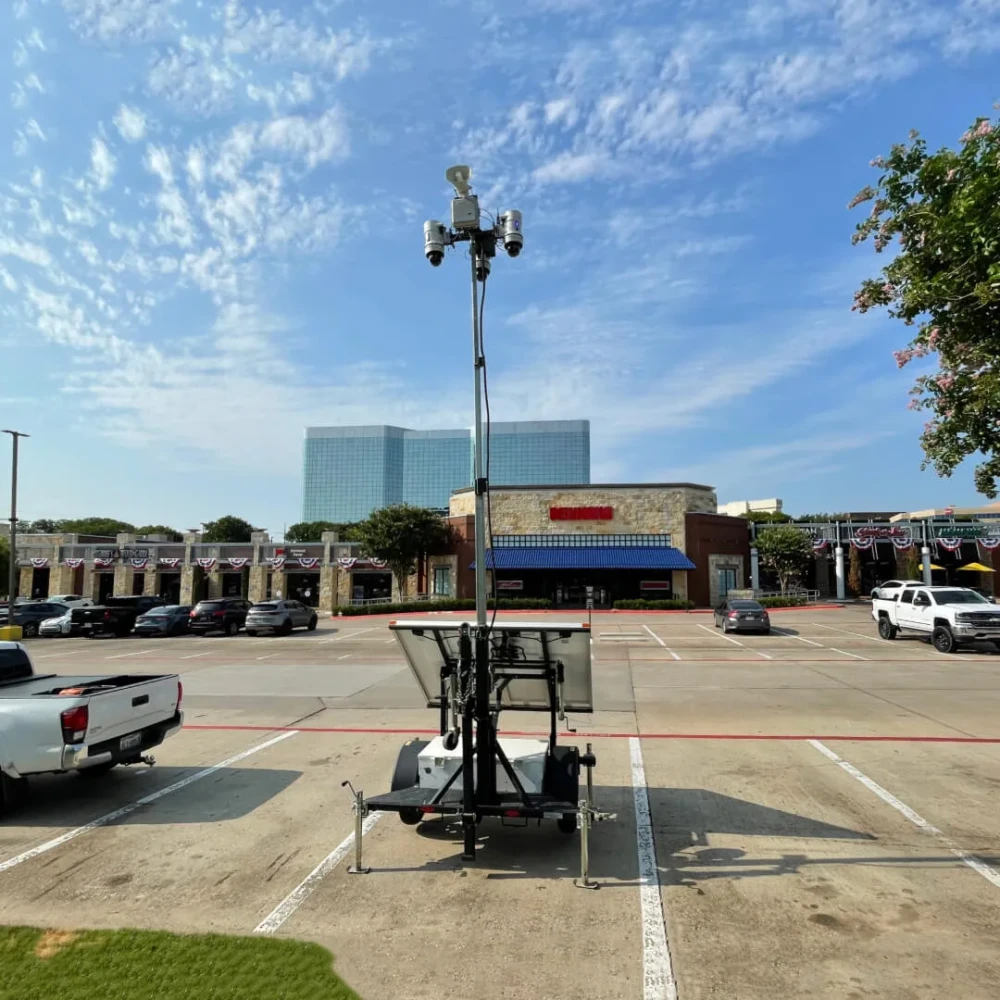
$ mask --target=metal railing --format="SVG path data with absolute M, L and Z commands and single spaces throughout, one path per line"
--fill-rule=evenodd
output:
M 754 591 L 755 598 L 789 597 L 794 598 L 805 598 L 806 603 L 819 603 L 820 591 L 816 589 L 809 589 L 797 588 L 788 588 L 784 593 L 779 590 L 758 590 Z
M 356 599 L 352 599 L 351 605 L 356 606 L 368 606 L 394 603 L 392 597 L 378 597 L 380 598 Z

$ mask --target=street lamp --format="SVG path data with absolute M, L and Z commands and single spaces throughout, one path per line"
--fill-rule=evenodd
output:
M 474 386 L 474 468 L 476 625 L 473 636 L 463 624 L 459 644 L 459 673 L 467 679 L 470 659 L 474 660 L 474 694 L 467 687 L 462 710 L 463 721 L 461 731 L 465 788 L 464 797 L 466 812 L 473 811 L 475 796 L 481 793 L 487 801 L 496 793 L 496 736 L 492 720 L 489 633 L 487 622 L 485 521 L 488 498 L 488 474 L 484 470 L 482 399 L 486 365 L 482 334 L 482 304 L 493 258 L 499 241 L 510 257 L 518 257 L 523 245 L 521 211 L 509 210 L 492 220 L 490 228 L 482 229 L 478 198 L 470 189 L 471 168 L 465 165 L 449 167 L 445 176 L 456 192 L 451 204 L 451 227 L 432 219 L 424 222 L 424 253 L 431 266 L 441 265 L 446 247 L 468 241 L 471 267 Z M 465 857 L 474 856 L 474 825 L 466 828 Z M 445 745 L 454 750 L 459 739 L 454 727 L 446 738 Z M 472 780 L 473 741 L 472 721 L 475 720 L 475 793 Z M 489 403 L 487 394 L 487 427 L 489 422 Z M 480 282 L 483 286 L 481 300 L 479 293 Z
M 14 624 L 13 612 L 15 600 L 15 584 L 17 571 L 16 552 L 17 510 L 17 488 L 18 454 L 19 438 L 31 436 L 15 430 L 3 429 L 2 432 L 11 435 L 12 439 L 11 509 L 10 520 L 10 542 L 8 588 L 8 624 Z

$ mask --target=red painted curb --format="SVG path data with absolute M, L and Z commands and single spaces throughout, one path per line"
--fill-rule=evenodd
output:
M 944 736 L 841 735 L 783 734 L 779 735 L 757 734 L 650 733 L 618 732 L 607 733 L 579 731 L 559 733 L 560 737 L 624 739 L 638 737 L 642 739 L 682 740 L 753 741 L 765 741 L 882 742 L 964 744 L 1000 744 L 1000 738 Z M 250 725 L 219 725 L 187 724 L 185 730 L 289 732 L 346 734 L 440 735 L 438 730 L 400 727 L 309 727 L 301 726 L 281 727 Z M 502 736 L 546 738 L 546 732 L 504 731 Z

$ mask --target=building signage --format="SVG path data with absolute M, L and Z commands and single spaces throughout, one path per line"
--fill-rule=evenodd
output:
M 496 583 L 496 591 L 519 591 L 523 590 L 523 580 L 498 580 Z
M 934 524 L 934 533 L 936 538 L 978 538 L 997 534 L 998 530 L 996 526 L 945 524 Z
M 134 559 L 139 559 L 148 560 L 150 557 L 150 549 L 143 547 L 124 547 L 121 551 L 123 559 L 129 560 Z
M 109 563 L 119 558 L 120 552 L 118 548 L 95 548 L 93 552 L 95 561 L 99 561 L 105 564 Z
M 908 537 L 910 536 L 910 529 L 897 526 L 883 525 L 866 525 L 855 528 L 855 537 L 860 540 L 871 538 L 872 539 L 890 539 Z
M 640 582 L 640 590 L 670 591 L 671 587 L 671 583 L 668 581 L 656 580 L 645 580 Z
M 550 521 L 559 521 L 612 520 L 614 515 L 614 509 L 610 506 L 598 506 L 570 507 L 552 506 L 549 510 Z

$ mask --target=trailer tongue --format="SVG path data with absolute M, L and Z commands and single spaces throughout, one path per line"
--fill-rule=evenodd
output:
M 496 623 L 488 630 L 488 670 L 477 670 L 473 654 L 473 623 L 430 619 L 389 623 L 429 707 L 439 710 L 439 735 L 430 741 L 410 741 L 400 750 L 390 792 L 365 799 L 362 793 L 355 793 L 356 826 L 369 811 L 395 812 L 410 826 L 435 816 L 461 816 L 465 860 L 475 860 L 477 823 L 486 816 L 508 821 L 554 819 L 563 833 L 581 832 L 581 885 L 592 887 L 587 868 L 587 837 L 593 821 L 614 818 L 595 809 L 592 800 L 592 769 L 597 764 L 589 744 L 582 755 L 577 747 L 557 745 L 557 725 L 567 714 L 593 712 L 589 625 L 581 624 Z M 503 710 L 549 714 L 547 738 L 500 738 L 499 717 Z M 361 871 L 361 832 L 356 831 L 356 871 Z M 581 795 L 580 768 L 586 768 L 586 786 Z M 477 691 L 477 680 L 485 676 L 485 688 Z

